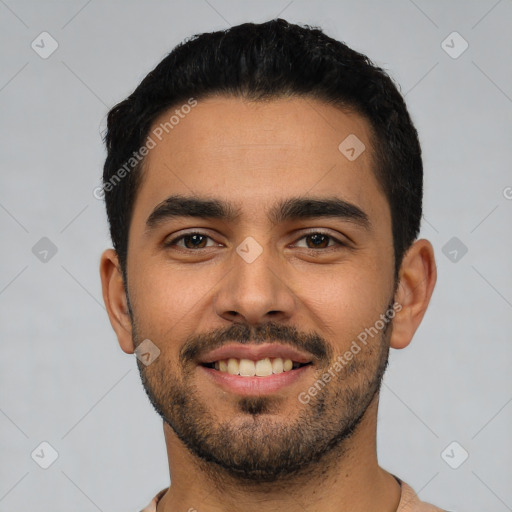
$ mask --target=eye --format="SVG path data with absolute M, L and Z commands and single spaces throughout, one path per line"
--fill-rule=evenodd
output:
M 207 239 L 214 241 L 213 239 L 207 235 L 203 233 L 197 232 L 191 232 L 182 235 L 168 242 L 165 242 L 165 247 L 170 247 L 176 245 L 185 249 L 193 250 L 198 249 L 202 249 L 206 247 L 205 243 Z M 177 243 L 179 242 L 183 242 L 183 244 Z M 218 244 L 212 244 L 215 245 L 220 245 Z M 211 247 L 212 245 L 208 246 Z
M 303 236 L 298 240 L 306 240 L 307 249 L 325 249 L 330 247 L 339 246 L 343 246 L 347 245 L 331 235 L 327 233 L 321 232 L 312 232 Z M 329 245 L 329 240 L 334 241 L 335 244 Z M 308 241 L 311 241 L 311 244 L 308 244 Z
M 203 249 L 209 247 L 223 245 L 215 243 L 211 237 L 201 232 L 189 232 L 181 235 L 163 244 L 166 247 L 176 246 L 188 250 L 192 250 Z M 306 249 L 310 249 L 314 250 L 319 249 L 325 249 L 338 246 L 347 246 L 344 243 L 327 233 L 316 231 L 307 234 L 298 239 L 298 241 L 305 240 L 306 242 Z M 214 243 L 207 245 L 208 239 Z

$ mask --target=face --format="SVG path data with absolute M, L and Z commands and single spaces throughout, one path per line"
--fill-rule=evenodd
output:
M 394 259 L 389 205 L 373 174 L 369 124 L 357 114 L 344 112 L 313 99 L 296 98 L 254 103 L 223 96 L 202 100 L 163 137 L 146 157 L 144 175 L 135 203 L 129 236 L 127 276 L 134 346 L 149 338 L 161 354 L 148 367 L 138 361 L 145 390 L 160 416 L 194 455 L 241 479 L 266 481 L 305 470 L 333 449 L 342 450 L 376 395 L 386 366 L 392 322 L 381 322 L 394 302 Z M 357 137 L 366 148 L 358 157 L 337 148 L 349 135 Z M 168 111 L 155 122 L 155 127 L 170 118 Z M 373 332 L 362 344 L 362 332 Z

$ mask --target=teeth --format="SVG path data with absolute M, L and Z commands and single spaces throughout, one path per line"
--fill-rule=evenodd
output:
M 239 375 L 245 377 L 258 376 L 263 377 L 281 373 L 284 371 L 290 371 L 293 367 L 293 362 L 291 359 L 275 358 L 265 358 L 257 361 L 253 361 L 248 359 L 242 359 L 230 358 L 226 360 L 221 360 L 214 363 L 214 368 L 222 372 L 226 372 L 232 375 Z
M 239 372 L 241 376 L 254 376 L 255 374 L 255 365 L 253 361 L 246 359 L 241 359 L 239 365 Z
M 283 359 L 281 358 L 276 358 L 272 360 L 272 370 L 274 374 L 282 373 L 284 371 L 283 364 Z
M 230 374 L 235 375 L 239 374 L 239 363 L 238 359 L 230 358 L 227 363 L 227 372 Z
M 258 376 L 267 376 L 272 375 L 273 372 L 272 365 L 270 358 L 266 358 L 262 360 L 258 360 L 255 365 L 255 374 Z

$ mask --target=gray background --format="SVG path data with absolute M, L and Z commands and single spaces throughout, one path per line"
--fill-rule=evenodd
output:
M 425 209 L 421 236 L 431 240 L 436 250 L 439 278 L 429 310 L 412 344 L 403 351 L 393 351 L 381 398 L 378 446 L 380 464 L 413 486 L 422 498 L 454 511 L 512 510 L 512 377 L 512 284 L 510 227 L 512 212 L 511 138 L 512 126 L 512 1 L 335 1 L 309 2 L 297 0 L 238 2 L 225 0 L 163 1 L 30 1 L 0 0 L 0 94 L 1 154 L 0 221 L 1 236 L 0 311 L 1 346 L 0 371 L 0 510 L 137 511 L 168 483 L 168 468 L 161 422 L 148 401 L 140 383 L 135 359 L 120 350 L 102 303 L 98 266 L 101 251 L 110 245 L 103 203 L 93 197 L 105 156 L 100 134 L 107 109 L 125 97 L 173 46 L 191 34 L 220 29 L 246 21 L 265 21 L 279 15 L 290 21 L 320 26 L 330 35 L 363 52 L 390 72 L 401 86 L 423 143 L 425 170 Z M 45 30 L 58 42 L 58 49 L 45 60 L 30 45 Z M 37 448 L 46 440 L 59 454 L 49 469 L 42 469 L 31 456 L 40 463 L 51 461 L 49 448 Z M 457 36 L 446 39 L 455 30 L 470 46 L 455 59 L 465 42 Z M 49 238 L 58 252 L 42 253 L 47 243 Z M 464 448 L 470 457 L 456 469 L 448 466 L 460 464 Z

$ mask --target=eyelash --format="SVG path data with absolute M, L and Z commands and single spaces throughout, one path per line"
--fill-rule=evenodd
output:
M 322 235 L 326 237 L 335 242 L 335 245 L 330 246 L 323 248 L 306 248 L 304 249 L 312 251 L 327 250 L 331 250 L 337 246 L 342 247 L 347 247 L 347 244 L 344 243 L 330 234 L 322 231 L 313 231 L 303 235 L 297 241 L 301 240 L 309 236 L 318 235 Z M 176 238 L 168 242 L 164 243 L 164 247 L 169 248 L 187 237 L 195 235 L 199 235 L 214 240 L 210 236 L 205 233 L 194 231 L 183 234 Z M 203 248 L 195 249 L 191 249 L 184 247 L 180 247 L 180 249 L 189 252 L 197 252 Z

